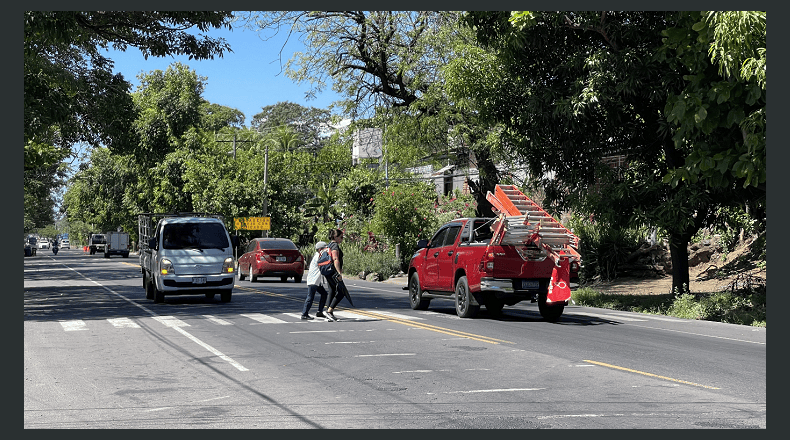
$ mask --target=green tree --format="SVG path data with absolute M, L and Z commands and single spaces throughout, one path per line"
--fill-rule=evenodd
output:
M 716 87 L 709 73 L 716 70 L 708 59 L 696 57 L 691 64 L 686 61 L 699 46 L 690 42 L 700 39 L 699 13 L 673 12 L 542 12 L 538 13 L 476 12 L 468 14 L 468 24 L 473 26 L 481 43 L 495 50 L 497 56 L 480 62 L 459 60 L 453 68 L 454 81 L 466 81 L 466 85 L 456 87 L 463 98 L 472 99 L 484 117 L 503 126 L 501 143 L 526 161 L 530 174 L 546 189 L 547 203 L 557 209 L 568 208 L 595 213 L 598 219 L 622 226 L 641 224 L 664 227 L 669 233 L 673 265 L 673 288 L 683 292 L 689 286 L 687 243 L 696 231 L 708 221 L 716 206 L 738 202 L 754 194 L 741 191 L 745 178 L 737 184 L 719 187 L 696 179 L 686 179 L 673 186 L 663 182 L 664 177 L 687 163 L 700 146 L 724 140 L 731 145 L 738 130 L 706 121 L 698 107 L 692 131 L 675 137 L 673 113 L 688 121 L 686 111 L 675 110 L 674 102 L 695 84 L 710 90 Z M 624 154 L 629 168 L 612 170 L 602 163 L 603 158 Z M 714 95 L 704 104 L 728 108 L 731 104 Z
M 305 107 L 295 103 L 286 101 L 263 107 L 262 111 L 253 116 L 251 124 L 252 129 L 263 132 L 285 126 L 298 133 L 304 147 L 308 147 L 314 150 L 322 147 L 325 142 L 325 133 L 329 126 L 331 115 L 328 110 L 311 107 Z
M 392 244 L 401 244 L 402 256 L 406 262 L 416 249 L 416 242 L 421 239 L 428 239 L 434 231 L 437 222 L 433 209 L 436 198 L 435 188 L 430 184 L 422 182 L 416 183 L 396 183 L 376 195 L 374 202 L 375 208 L 371 223 L 371 230 L 378 236 L 382 236 Z
M 53 11 L 24 11 L 24 78 L 25 228 L 41 226 L 43 221 L 53 221 L 51 213 L 54 202 L 48 194 L 56 192 L 62 185 L 65 170 L 60 161 L 77 156 L 72 145 L 81 144 L 92 147 L 105 146 L 114 151 L 129 153 L 138 146 L 131 123 L 137 118 L 130 93 L 131 85 L 119 74 L 112 74 L 113 62 L 101 53 L 110 46 L 123 51 L 130 46 L 139 48 L 145 56 L 165 56 L 173 54 L 189 54 L 191 58 L 204 59 L 222 55 L 229 47 L 223 40 L 187 33 L 188 29 L 195 27 L 203 33 L 212 28 L 229 27 L 231 12 Z M 55 152 L 42 155 L 42 147 Z M 46 155 L 51 161 L 40 161 Z
M 459 108 L 444 94 L 442 66 L 458 55 L 459 46 L 473 43 L 471 30 L 458 27 L 458 12 L 413 11 L 270 11 L 255 13 L 247 21 L 249 27 L 263 34 L 287 27 L 303 37 L 307 50 L 297 54 L 286 64 L 286 75 L 297 81 L 311 83 L 313 93 L 323 90 L 331 80 L 333 89 L 346 98 L 338 103 L 343 113 L 355 118 L 367 117 L 380 127 L 386 126 L 387 161 L 407 167 L 415 164 L 398 160 L 400 152 L 408 152 L 403 156 L 413 160 L 427 156 L 456 161 L 465 166 L 471 161 L 479 170 L 479 181 L 470 181 L 481 213 L 491 213 L 485 194 L 493 189 L 499 178 L 495 165 L 495 159 L 485 142 L 487 127 L 481 127 L 475 111 Z M 451 147 L 449 137 L 459 140 Z

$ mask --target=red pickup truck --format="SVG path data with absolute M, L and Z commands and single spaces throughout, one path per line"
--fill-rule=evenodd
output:
M 417 310 L 426 310 L 433 298 L 455 299 L 457 316 L 464 318 L 474 317 L 483 304 L 490 313 L 499 314 L 504 305 L 513 305 L 526 300 L 538 303 L 540 313 L 547 321 L 555 321 L 559 319 L 570 298 L 570 284 L 578 281 L 579 262 L 561 258 L 560 268 L 565 267 L 567 279 L 563 276 L 556 276 L 555 283 L 565 282 L 566 289 L 555 289 L 556 295 L 549 294 L 552 275 L 563 272 L 552 259 L 534 243 L 519 245 L 491 243 L 497 223 L 505 220 L 496 218 L 460 218 L 447 223 L 440 227 L 431 239 L 418 242 L 418 249 L 411 259 L 408 274 L 408 287 L 411 308 Z
M 515 187 L 510 185 L 497 185 L 494 194 L 488 193 L 487 198 L 500 216 L 493 218 L 458 218 L 441 226 L 431 239 L 418 242 L 418 249 L 411 259 L 408 274 L 408 288 L 411 307 L 416 310 L 426 310 L 433 298 L 454 299 L 458 316 L 464 318 L 475 316 L 483 304 L 490 313 L 499 314 L 505 305 L 513 305 L 526 300 L 538 303 L 540 314 L 548 321 L 558 321 L 571 296 L 570 285 L 577 283 L 581 261 L 578 238 Z

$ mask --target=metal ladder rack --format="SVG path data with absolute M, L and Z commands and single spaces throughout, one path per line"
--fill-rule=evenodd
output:
M 557 266 L 562 258 L 580 261 L 581 257 L 578 252 L 579 238 L 514 186 L 510 185 L 496 185 L 494 194 L 488 192 L 487 199 L 500 215 L 500 220 L 497 225 L 491 243 L 505 245 L 523 245 L 533 244 L 542 249 L 553 259 Z

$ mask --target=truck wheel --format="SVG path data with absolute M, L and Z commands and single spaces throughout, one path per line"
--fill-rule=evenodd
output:
M 418 274 L 414 272 L 409 280 L 409 295 L 411 308 L 414 310 L 427 310 L 431 300 L 422 298 L 422 291 L 420 287 Z
M 105 258 L 109 258 L 110 256 L 110 254 L 106 252 L 105 251 L 104 256 Z
M 564 310 L 564 303 L 555 304 L 549 305 L 546 304 L 547 300 L 547 293 L 541 293 L 538 299 L 538 303 L 539 311 L 541 315 L 546 321 L 553 322 L 557 322 L 562 314 Z
M 155 286 L 153 285 L 153 281 L 149 279 L 145 274 L 144 277 L 144 286 L 146 294 L 146 299 L 153 300 L 155 294 L 154 289 L 155 291 Z
M 488 298 L 485 304 L 486 310 L 492 315 L 500 315 L 504 306 L 504 302 L 500 299 L 496 298 Z
M 164 296 L 165 296 L 164 292 L 157 289 L 155 285 L 156 284 L 152 282 L 154 294 L 154 303 L 160 303 L 164 302 Z
M 226 291 L 222 291 L 220 301 L 224 303 L 230 302 L 231 300 L 232 294 L 232 290 L 228 290 Z
M 127 252 L 123 254 L 122 255 L 123 258 L 127 258 L 129 257 L 129 253 Z
M 471 304 L 472 299 L 472 295 L 469 289 L 467 278 L 466 276 L 461 276 L 457 282 L 455 291 L 456 309 L 457 315 L 462 318 L 471 318 L 475 316 L 479 310 L 480 306 Z

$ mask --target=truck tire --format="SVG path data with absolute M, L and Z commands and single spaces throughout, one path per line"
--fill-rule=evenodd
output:
M 466 276 L 461 276 L 456 284 L 455 295 L 456 311 L 458 316 L 462 318 L 473 318 L 478 312 L 481 306 L 472 304 L 472 295 L 469 289 L 467 278 Z
M 123 259 L 124 258 L 128 258 L 129 256 L 129 252 L 126 252 L 122 254 Z
M 431 300 L 422 298 L 422 291 L 420 287 L 418 274 L 416 272 L 412 274 L 409 280 L 409 296 L 411 308 L 414 310 L 427 310 Z
M 105 258 L 109 258 L 110 256 L 111 255 L 107 252 L 104 252 L 104 256 Z
M 159 290 L 156 286 L 155 280 L 151 280 L 152 289 L 153 293 L 153 297 L 154 303 L 160 303 L 164 302 L 164 297 L 165 295 L 163 291 Z
M 220 302 L 226 303 L 231 301 L 232 294 L 232 290 L 221 291 Z
M 154 287 L 152 281 L 148 278 L 146 274 L 144 274 L 143 277 L 143 284 L 145 291 L 146 295 L 146 299 L 153 300 L 154 298 Z
M 564 310 L 564 303 L 555 304 L 549 305 L 546 304 L 547 300 L 547 293 L 542 293 L 539 295 L 538 302 L 539 312 L 544 319 L 549 322 L 557 322 L 562 314 Z

